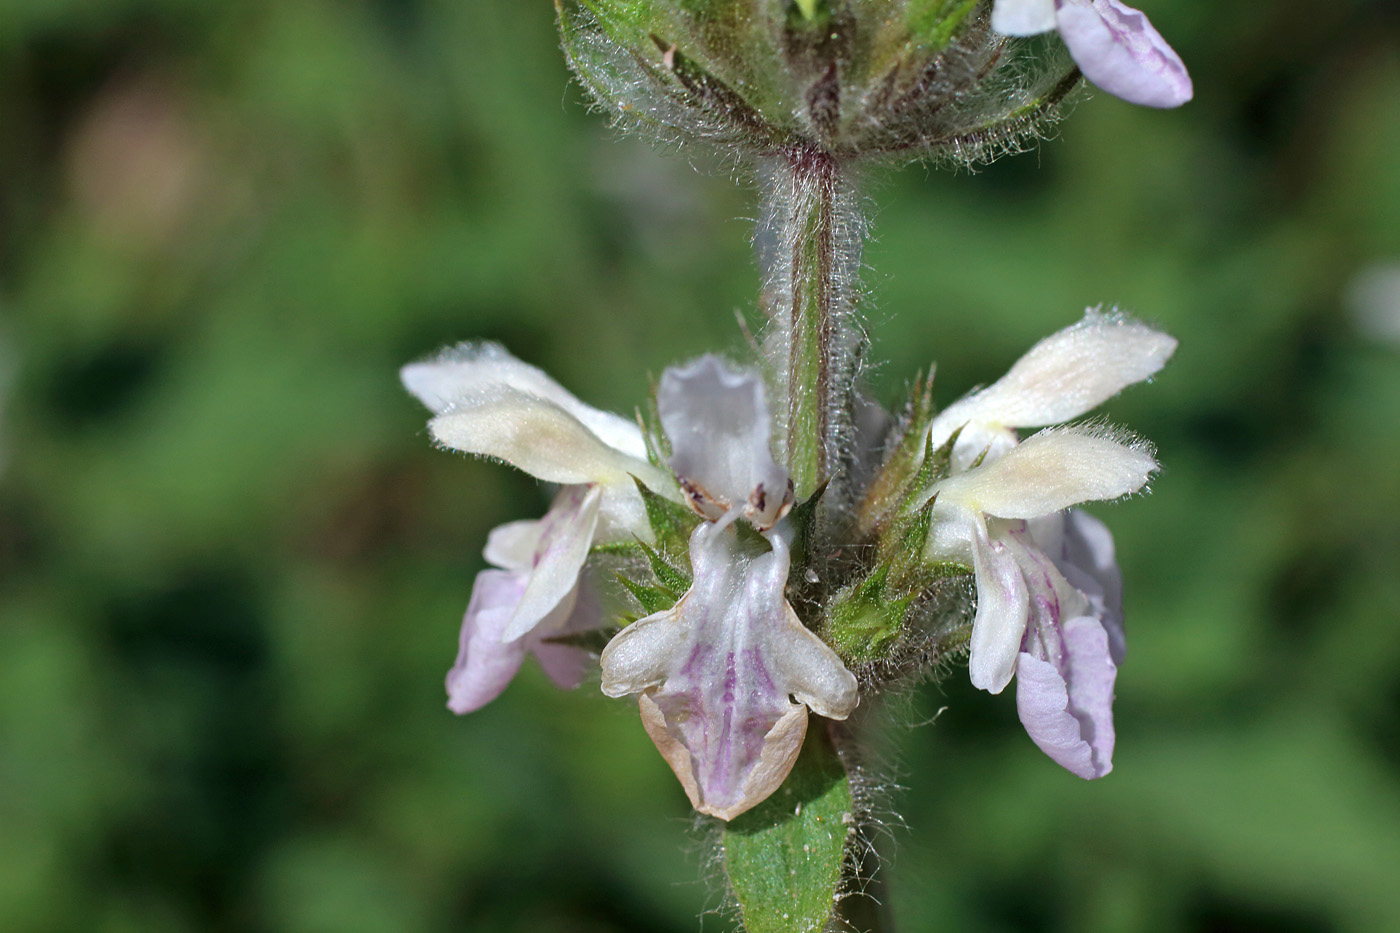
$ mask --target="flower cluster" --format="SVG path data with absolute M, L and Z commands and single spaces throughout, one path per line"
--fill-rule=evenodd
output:
M 587 407 L 548 377 L 493 345 L 463 346 L 403 369 L 404 384 L 435 413 L 429 429 L 440 445 L 509 463 L 561 488 L 543 519 L 510 523 L 492 532 L 463 623 L 458 658 L 447 679 L 450 709 L 469 713 L 497 696 L 531 652 L 560 686 L 577 686 L 594 660 L 577 634 L 617 628 L 585 581 L 585 568 L 631 550 L 639 559 L 624 569 L 626 588 L 649 613 L 617 630 L 600 653 L 602 691 L 611 696 L 637 695 L 643 724 L 698 811 L 729 820 L 763 800 L 783 782 L 802 747 L 811 712 L 837 721 L 897 682 L 853 674 L 858 659 L 898 655 L 900 644 L 926 636 L 933 575 L 890 570 L 894 565 L 973 575 L 977 597 L 969 634 L 962 611 L 943 612 L 970 645 L 969 670 L 974 685 L 996 694 L 1016 677 L 1018 711 L 1031 738 L 1058 763 L 1084 778 L 1099 777 L 1111 768 L 1113 682 L 1123 655 L 1121 585 L 1107 528 L 1074 505 L 1122 497 L 1142 489 L 1157 465 L 1147 443 L 1099 425 L 1059 425 L 1021 439 L 1016 431 L 1067 422 L 1160 369 L 1176 345 L 1170 337 L 1120 315 L 1089 311 L 1083 320 L 1035 345 L 1002 379 L 934 414 L 864 419 L 885 428 L 862 436 L 868 457 L 885 459 L 859 509 L 888 518 L 872 522 L 830 506 L 822 523 L 798 519 L 820 504 L 821 492 L 796 510 L 788 470 L 773 457 L 771 416 L 762 377 L 709 356 L 666 370 L 656 387 L 656 436 L 620 417 Z M 841 628 L 841 594 L 903 579 L 889 632 L 855 647 Z M 788 595 L 813 566 L 824 568 L 826 593 L 804 599 L 805 618 Z M 841 564 L 830 557 L 842 549 L 868 556 Z M 874 528 L 853 548 L 849 528 Z M 924 451 L 912 470 L 902 451 Z M 910 525 L 924 529 L 913 546 Z
M 706 145 L 747 159 L 794 151 L 817 152 L 836 158 L 983 158 L 1036 133 L 1083 77 L 1129 102 L 1156 107 L 1176 107 L 1192 97 L 1192 84 L 1180 59 L 1140 12 L 1114 0 L 1000 0 L 956 3 L 921 0 L 650 0 L 557 0 L 566 55 L 587 89 L 622 125 L 656 139 Z M 1021 38 L 1057 31 L 1073 61 Z

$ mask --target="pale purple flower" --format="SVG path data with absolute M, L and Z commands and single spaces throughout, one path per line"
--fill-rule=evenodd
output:
M 1081 321 L 1040 341 L 994 384 L 964 397 L 940 413 L 930 425 L 930 442 L 941 446 L 957 431 L 949 477 L 931 487 L 921 501 L 934 500 L 929 559 L 958 561 L 973 566 L 978 594 L 968 669 L 973 685 L 997 694 L 1016 676 L 1019 713 L 1030 737 L 1057 762 L 1081 777 L 1094 778 L 1109 772 L 1113 745 L 1112 687 L 1124 648 L 1121 600 L 1122 585 L 1108 528 L 1082 511 L 1066 509 L 1081 502 L 1113 499 L 1139 490 L 1157 467 L 1152 450 L 1145 443 L 1095 427 L 1060 427 L 1020 440 L 1015 429 L 1050 425 L 1080 416 L 1128 386 L 1156 374 L 1175 350 L 1175 339 L 1124 316 L 1089 310 Z
M 805 734 L 809 709 L 832 719 L 845 719 L 857 704 L 857 682 L 833 651 L 802 624 L 784 596 L 791 557 L 783 533 L 768 534 L 771 550 L 756 555 L 745 550 L 732 526 L 735 515 L 700 524 L 689 541 L 695 583 L 674 607 L 633 623 L 612 640 L 602 654 L 603 691 L 612 697 L 637 693 L 644 725 L 698 811 L 729 820 L 760 802 L 779 786 L 792 768 Z
M 1032 740 L 1056 762 L 1084 779 L 1101 777 L 1111 771 L 1114 736 L 1112 709 L 1114 679 L 1124 651 L 1121 599 L 1121 577 L 1114 559 L 1112 538 L 1103 523 L 1078 509 L 1030 525 L 1034 547 L 1026 549 L 1028 580 L 1036 579 L 1042 595 L 1035 603 L 1016 666 L 1018 714 Z
M 1018 677 L 1018 710 L 1031 738 L 1056 761 L 1085 779 L 1104 775 L 1111 767 L 1112 738 L 1111 703 L 1116 664 L 1111 643 L 1122 647 L 1120 585 L 1107 531 L 1087 516 L 1064 510 L 1081 502 L 1114 499 L 1141 489 L 1157 466 L 1147 444 L 1089 428 L 1066 427 L 1042 431 L 983 464 L 932 485 L 932 520 L 928 558 L 957 561 L 973 566 L 978 596 L 970 644 L 969 673 L 974 686 L 997 694 Z M 1067 573 L 1092 592 L 1093 597 L 1067 579 Z
M 474 710 L 498 695 L 519 668 L 525 654 L 533 651 L 557 684 L 577 685 L 581 651 L 545 642 L 548 637 L 579 630 L 583 617 L 575 611 L 580 572 L 593 544 L 653 538 L 636 482 L 638 478 L 659 494 L 680 499 L 673 477 L 649 463 L 640 428 L 626 419 L 588 407 L 539 370 L 516 359 L 494 344 L 452 348 L 433 360 L 404 367 L 401 374 L 405 386 L 436 414 L 429 426 L 436 441 L 445 447 L 503 460 L 543 480 L 564 485 L 542 520 L 513 522 L 492 531 L 484 555 L 498 570 L 486 570 L 478 577 L 460 635 L 458 659 L 448 676 L 449 707 L 459 713 Z
M 995 0 L 992 15 L 992 29 L 1005 35 L 1026 37 L 1056 29 L 1085 77 L 1100 88 L 1131 103 L 1160 108 L 1177 107 L 1193 98 L 1192 82 L 1180 58 L 1140 11 L 1114 0 Z
M 597 521 L 600 492 L 595 488 L 581 485 L 562 488 L 549 512 L 540 520 L 515 522 L 498 527 L 490 534 L 484 555 L 496 568 L 478 573 L 462 625 L 457 659 L 446 680 L 449 708 L 458 715 L 474 711 L 497 697 L 517 673 L 527 653 L 533 653 L 556 684 L 567 689 L 580 684 L 590 656 L 580 648 L 546 642 L 548 638 L 596 627 L 599 618 L 592 600 L 579 600 L 579 576 Z
M 698 811 L 729 820 L 763 800 L 783 782 L 801 749 L 810 710 L 831 718 L 845 719 L 857 704 L 857 682 L 833 651 L 802 623 L 784 596 L 790 565 L 790 527 L 781 519 L 792 503 L 788 472 L 773 460 L 769 445 L 771 424 L 760 379 L 752 373 L 730 371 L 714 357 L 666 371 L 658 390 L 658 412 L 673 448 L 672 463 L 694 508 L 708 518 L 690 536 L 693 585 L 674 607 L 639 620 L 618 633 L 601 654 L 603 692 L 613 697 L 637 693 L 644 726 Z M 742 516 L 763 533 L 759 541 L 743 543 L 733 526 Z

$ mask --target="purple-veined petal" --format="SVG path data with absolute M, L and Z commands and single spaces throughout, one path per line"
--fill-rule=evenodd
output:
M 461 344 L 445 350 L 432 360 L 407 365 L 401 369 L 401 379 L 406 388 L 437 415 L 503 388 L 551 402 L 571 415 L 605 444 L 636 459 L 646 460 L 647 453 L 640 429 L 634 422 L 584 404 L 541 370 L 518 360 L 497 344 Z
M 935 448 L 944 443 L 958 427 L 965 426 L 954 451 L 965 461 L 977 455 L 994 440 L 985 436 L 988 430 L 1039 427 L 1060 423 L 1083 415 L 1131 385 L 1149 378 L 1160 370 L 1177 346 L 1176 339 L 1120 314 L 1088 309 L 1082 320 L 1043 339 L 1017 361 L 1003 377 L 990 386 L 966 396 L 938 414 L 930 426 L 930 439 Z M 989 459 L 1005 451 L 998 448 Z
M 519 670 L 527 650 L 522 641 L 504 642 L 501 637 L 524 590 L 525 580 L 521 575 L 501 570 L 487 570 L 478 574 L 460 632 L 457 660 L 447 676 L 448 708 L 460 715 L 476 710 L 497 697 Z
M 705 517 L 715 521 L 733 508 L 742 508 L 746 517 L 761 530 L 772 526 L 792 504 L 788 471 L 774 461 L 770 448 L 771 422 L 762 381 L 755 373 L 730 371 L 717 357 L 708 355 L 683 366 L 669 368 L 663 373 L 657 393 L 658 414 L 674 451 L 669 464 L 679 478 L 692 506 Z
M 1059 32 L 1072 56 L 1088 80 L 1109 93 L 1133 104 L 1162 108 L 1177 107 L 1193 97 L 1193 84 L 1182 61 L 1142 13 L 1115 0 L 1057 0 L 1057 21 Z
M 1063 533 L 1058 551 L 1048 551 L 1067 580 L 1087 597 L 1091 608 L 1089 613 L 1099 619 L 1107 634 L 1111 657 L 1117 666 L 1123 663 L 1126 651 L 1122 596 L 1122 574 L 1116 560 L 1113 538 L 1107 526 L 1097 518 L 1081 510 L 1073 509 L 1064 515 Z
M 932 485 L 927 495 L 982 513 L 1003 518 L 1031 519 L 1057 512 L 1085 501 L 1114 499 L 1141 489 L 1158 467 L 1149 444 L 1098 428 L 1074 426 L 1042 430 L 995 460 Z
M 1055 4 L 1054 0 L 996 0 L 992 8 L 991 26 L 994 31 L 1006 36 L 1033 36 L 1056 28 Z
M 801 749 L 808 721 L 808 708 L 800 704 L 791 704 L 763 737 L 758 756 L 748 765 L 737 794 L 716 786 L 713 775 L 700 769 L 690 747 L 695 740 L 682 728 L 681 717 L 690 715 L 688 707 L 668 702 L 664 709 L 649 692 L 639 695 L 639 710 L 644 728 L 677 778 L 696 811 L 727 820 L 734 818 L 768 797 L 778 788 L 791 770 Z
M 577 587 L 579 576 L 592 544 L 602 492 L 594 486 L 568 486 L 561 489 L 550 509 L 540 521 L 539 539 L 533 557 L 533 564 L 526 572 L 527 582 L 512 616 L 502 633 L 503 640 L 513 641 L 538 628 Z
M 641 692 L 640 707 L 646 727 L 698 811 L 728 820 L 758 803 L 775 790 L 791 768 L 805 732 L 808 706 L 832 718 L 846 718 L 857 703 L 857 682 L 832 651 L 801 624 L 783 596 L 791 557 L 781 534 L 770 536 L 771 551 L 756 556 L 743 552 L 732 528 L 733 514 L 726 522 L 700 524 L 689 542 L 695 583 L 675 607 L 633 623 L 612 640 L 601 655 L 603 691 L 612 697 Z
M 1015 673 L 1017 656 L 1020 651 L 1030 612 L 1029 594 L 1021 568 L 1008 542 L 990 535 L 980 518 L 974 525 L 973 552 L 977 602 L 970 643 L 969 676 L 974 686 L 995 694 L 1002 691 Z
M 1114 732 L 1111 709 L 1117 668 L 1110 656 L 1107 634 L 1097 620 L 1086 616 L 1067 620 L 1062 627 L 1063 642 L 1061 655 L 1054 660 L 1039 658 L 1025 651 L 1017 659 L 1017 712 L 1030 737 L 1051 758 L 1076 775 L 1090 780 L 1111 772 Z

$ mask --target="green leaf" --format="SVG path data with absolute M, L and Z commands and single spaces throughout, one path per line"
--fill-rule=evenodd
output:
M 809 545 L 813 537 L 812 533 L 816 523 L 817 511 L 823 496 L 829 485 L 829 481 L 823 483 L 806 499 L 793 506 L 788 515 L 788 522 L 794 530 L 792 550 L 799 561 L 807 561 Z
M 846 845 L 856 829 L 849 780 L 825 732 L 823 720 L 815 719 L 793 770 L 781 788 L 761 804 L 726 824 L 723 838 L 724 868 L 739 905 L 746 933 L 818 933 L 825 927 L 842 887 Z
M 619 628 L 604 628 L 592 629 L 585 631 L 554 636 L 544 639 L 545 643 L 581 648 L 595 655 L 600 654 L 607 644 L 617 633 Z

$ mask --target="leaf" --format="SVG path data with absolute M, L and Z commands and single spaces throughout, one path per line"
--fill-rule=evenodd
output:
M 846 845 L 856 831 L 849 779 L 825 731 L 825 721 L 815 717 L 803 749 L 784 785 L 767 800 L 726 824 L 723 838 L 724 868 L 739 905 L 746 933 L 818 933 L 825 927 L 842 887 Z

